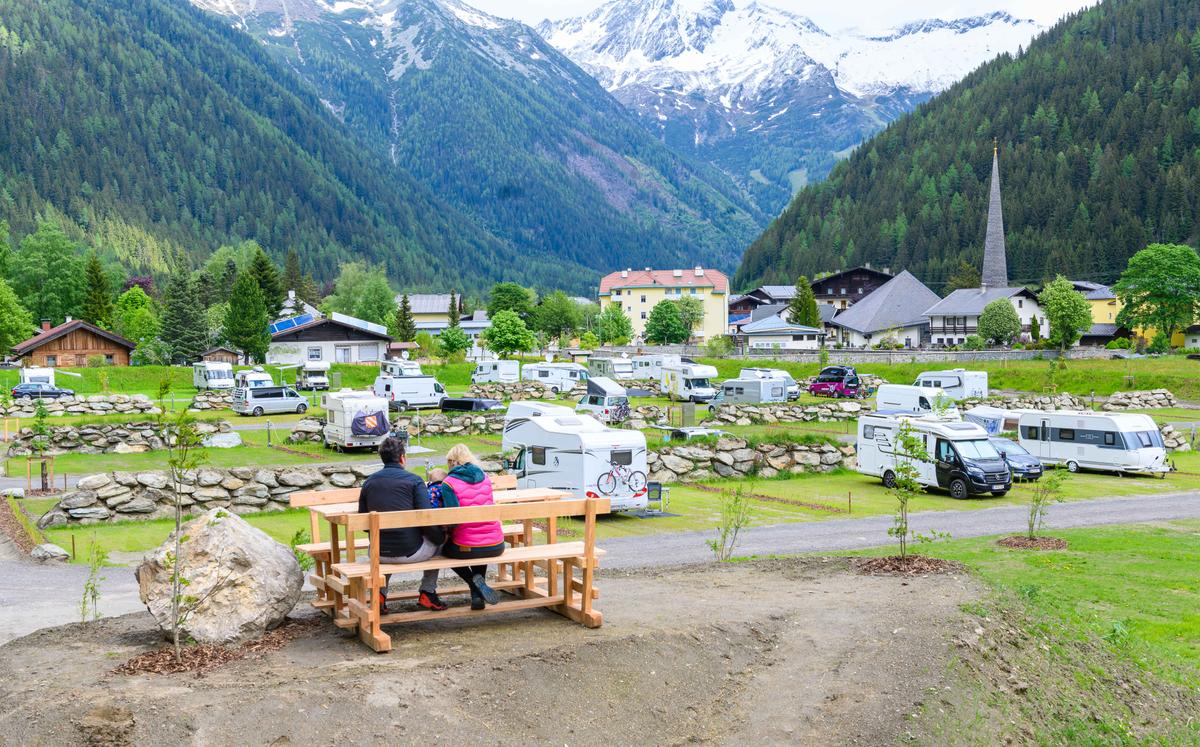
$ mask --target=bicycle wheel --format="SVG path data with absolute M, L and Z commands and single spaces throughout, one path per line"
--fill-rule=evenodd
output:
M 645 473 L 638 471 L 634 471 L 629 476 L 627 482 L 630 489 L 635 493 L 639 492 L 645 488 L 647 483 L 647 479 Z
M 617 480 L 611 471 L 601 476 L 598 481 L 597 486 L 600 493 L 604 495 L 609 495 L 613 493 L 617 486 Z

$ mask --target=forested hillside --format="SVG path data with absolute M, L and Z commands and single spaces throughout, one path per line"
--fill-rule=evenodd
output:
M 993 137 L 999 146 L 1010 281 L 1032 283 L 1058 272 L 1101 281 L 1114 281 L 1131 255 L 1151 241 L 1196 243 L 1200 218 L 1200 6 L 1193 0 L 1109 0 L 1066 20 L 1035 41 L 1026 53 L 990 62 L 863 145 L 823 183 L 805 189 L 749 249 L 733 282 L 741 288 L 764 282 L 791 282 L 797 277 L 864 263 L 909 270 L 938 290 L 963 259 L 977 265 L 981 261 Z
M 591 277 L 579 266 L 544 255 L 529 255 L 500 240 L 350 133 L 300 79 L 274 61 L 257 42 L 183 2 L 164 0 L 40 0 L 0 3 L 0 219 L 7 219 L 16 237 L 32 232 L 38 216 L 56 216 L 68 232 L 85 239 L 132 271 L 160 273 L 239 239 L 255 239 L 279 259 L 289 248 L 297 249 L 305 270 L 332 280 L 339 264 L 353 256 L 384 264 L 393 279 L 410 287 L 443 287 L 448 274 L 460 289 L 481 288 L 501 277 L 583 290 Z

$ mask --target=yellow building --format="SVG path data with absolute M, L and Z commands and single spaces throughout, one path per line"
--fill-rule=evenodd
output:
M 692 269 L 658 270 L 624 270 L 608 274 L 600 281 L 599 302 L 602 311 L 610 305 L 619 305 L 632 322 L 635 338 L 643 337 L 650 312 L 656 304 L 664 300 L 677 300 L 685 296 L 695 297 L 703 303 L 704 317 L 693 333 L 694 338 L 704 341 L 727 333 L 729 279 L 719 271 L 698 266 Z
M 1093 324 L 1116 324 L 1116 318 L 1122 308 L 1122 304 L 1109 287 L 1101 284 L 1085 281 L 1074 281 L 1073 284 L 1078 292 L 1084 295 L 1090 305 Z

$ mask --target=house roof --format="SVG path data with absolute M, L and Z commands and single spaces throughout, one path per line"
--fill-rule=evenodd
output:
M 215 346 L 217 347 L 212 347 L 204 351 L 201 355 L 207 355 L 219 352 L 226 352 L 238 355 L 238 351 L 230 347 L 224 346 Z
M 741 328 L 741 333 L 746 335 L 765 334 L 824 334 L 823 330 L 801 325 L 793 325 L 777 313 L 771 316 L 744 324 Z
M 768 318 L 776 314 L 780 314 L 787 308 L 787 304 L 778 303 L 774 304 L 764 304 L 752 310 L 750 315 L 752 321 Z
M 837 314 L 833 321 L 835 325 L 864 334 L 869 334 L 890 329 L 908 327 L 925 323 L 926 319 L 922 311 L 932 305 L 939 303 L 940 297 L 906 270 L 898 274 L 851 306 Z
M 408 294 L 412 314 L 444 314 L 449 312 L 451 294 Z M 405 294 L 396 294 L 395 300 L 398 305 Z
M 1122 328 L 1118 324 L 1102 323 L 1098 323 L 1092 325 L 1088 330 L 1082 333 L 1082 337 L 1090 337 L 1111 338 L 1116 337 Z
M 676 270 L 629 270 L 610 273 L 601 279 L 599 292 L 600 296 L 609 295 L 614 288 L 640 287 L 671 287 L 691 288 L 712 287 L 714 293 L 728 293 L 729 285 L 728 278 L 719 270 L 704 268 Z
M 1076 290 L 1084 295 L 1087 300 L 1110 300 L 1116 298 L 1115 294 L 1110 287 L 1103 284 L 1090 281 L 1070 281 Z
M 889 273 L 864 266 L 860 266 L 837 272 L 811 280 L 811 284 L 815 289 L 818 284 L 824 284 L 830 282 L 835 282 L 844 275 L 855 273 L 868 273 L 873 274 L 885 281 L 895 277 Z
M 274 333 L 271 337 L 272 341 L 282 340 L 299 332 L 311 330 L 323 327 L 338 327 L 354 331 L 366 337 L 386 341 L 390 343 L 392 339 L 389 335 L 376 332 L 363 326 L 349 323 L 333 318 L 319 318 L 305 324 L 292 327 Z
M 822 323 L 831 323 L 839 313 L 839 309 L 832 304 L 824 303 L 818 303 L 817 306 Z
M 1021 294 L 1036 301 L 1036 296 L 1023 287 L 992 288 L 983 288 L 961 289 L 953 291 L 950 295 L 926 309 L 923 316 L 946 315 L 979 315 L 989 302 L 1002 298 L 1010 298 Z
M 45 344 L 77 330 L 84 330 L 110 341 L 131 351 L 136 347 L 135 343 L 119 335 L 102 329 L 85 321 L 76 319 L 66 322 L 36 335 L 20 343 L 12 348 L 13 352 L 19 357 L 29 353 Z

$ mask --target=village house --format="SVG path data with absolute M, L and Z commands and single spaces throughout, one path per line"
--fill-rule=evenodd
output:
M 237 350 L 224 346 L 219 346 L 208 349 L 200 355 L 201 361 L 212 362 L 228 363 L 232 365 L 237 365 L 240 361 L 240 356 Z
M 837 342 L 850 347 L 869 347 L 885 340 L 905 348 L 920 347 L 928 341 L 930 321 L 922 312 L 932 304 L 939 302 L 940 298 L 908 271 L 903 271 L 898 275 L 891 278 L 848 308 L 837 312 L 829 322 L 837 331 Z
M 301 364 L 311 361 L 321 361 L 333 363 L 374 363 L 384 359 L 392 339 L 383 326 L 338 313 L 333 313 L 328 318 L 312 319 L 302 316 L 297 319 L 307 320 L 300 324 L 288 326 L 286 321 L 272 325 L 272 332 L 267 354 L 267 364 Z
M 740 341 L 751 349 L 768 350 L 814 350 L 820 348 L 826 334 L 823 329 L 790 323 L 786 318 L 786 310 L 770 316 L 750 322 L 742 326 L 740 332 Z
M 829 304 L 840 310 L 844 310 L 864 299 L 893 278 L 888 272 L 875 270 L 866 265 L 831 274 L 812 281 L 811 286 L 817 302 Z
M 704 312 L 703 319 L 692 335 L 702 340 L 727 334 L 729 311 L 727 300 L 729 284 L 728 278 L 719 271 L 698 266 L 692 269 L 654 270 L 648 268 L 641 270 L 628 269 L 608 274 L 600 281 L 599 302 L 602 311 L 609 306 L 616 305 L 622 308 L 631 321 L 635 337 L 642 339 L 650 312 L 656 304 L 664 300 L 677 300 L 687 295 L 701 301 Z
M 13 347 L 14 356 L 28 366 L 59 367 L 83 367 L 93 363 L 116 366 L 128 366 L 136 343 L 84 321 L 70 319 L 52 328 L 48 320 L 43 320 L 41 333 Z

